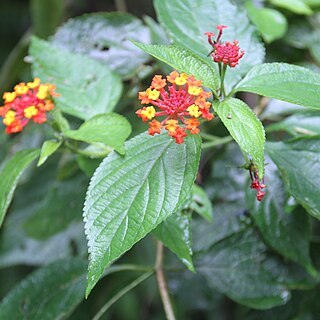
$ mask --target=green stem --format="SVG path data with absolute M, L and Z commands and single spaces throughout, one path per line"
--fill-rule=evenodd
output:
M 121 290 L 110 299 L 96 314 L 93 318 L 93 320 L 97 320 L 101 318 L 106 311 L 116 302 L 121 298 L 128 292 L 137 286 L 142 282 L 149 278 L 153 273 L 154 272 L 148 272 L 139 277 Z
M 164 308 L 165 313 L 168 320 L 176 320 L 173 310 L 169 295 L 168 290 L 167 284 L 163 269 L 163 249 L 164 251 L 163 245 L 158 239 L 157 241 L 156 262 L 155 266 L 158 285 L 161 298 Z
M 227 137 L 218 138 L 214 140 L 207 142 L 206 142 L 202 144 L 202 149 L 205 149 L 221 145 L 226 144 L 232 141 L 234 139 L 230 136 L 225 136 Z
M 224 84 L 225 76 L 227 68 L 227 65 L 223 65 L 221 72 L 221 80 L 220 95 L 221 96 L 225 97 L 226 96 Z

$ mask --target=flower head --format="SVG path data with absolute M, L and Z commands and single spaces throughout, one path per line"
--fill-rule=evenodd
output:
M 184 73 L 180 73 L 173 71 L 164 79 L 159 75 L 154 76 L 150 87 L 145 91 L 139 93 L 139 99 L 141 103 L 150 105 L 137 110 L 136 113 L 144 122 L 149 122 L 149 128 L 148 132 L 150 135 L 159 134 L 162 128 L 166 129 L 171 137 L 179 144 L 183 143 L 188 131 L 192 134 L 199 133 L 200 118 L 210 120 L 214 117 L 210 112 L 211 103 L 206 100 L 212 95 L 201 88 L 202 82 Z M 162 118 L 161 122 L 154 118 Z
M 41 84 L 39 78 L 35 78 L 33 82 L 28 82 L 27 84 L 23 82 L 15 86 L 13 92 L 6 92 L 3 94 L 4 106 L 0 107 L 0 115 L 3 119 L 2 121 L 6 127 L 6 133 L 10 134 L 22 131 L 29 121 L 31 120 L 36 123 L 40 124 L 46 121 L 46 112 L 51 110 L 55 107 L 51 97 L 58 95 L 54 92 L 55 86 L 51 84 Z
M 264 198 L 265 194 L 266 193 L 262 190 L 266 187 L 262 180 L 261 182 L 259 179 L 257 170 L 255 169 L 253 165 L 249 168 L 251 183 L 250 188 L 255 189 L 257 192 L 256 197 L 259 202 Z
M 217 28 L 220 31 L 215 41 L 211 38 L 215 35 L 209 31 L 204 34 L 207 35 L 209 44 L 212 46 L 212 50 L 210 54 L 214 62 L 221 63 L 230 67 L 234 67 L 238 65 L 240 59 L 244 56 L 245 52 L 244 50 L 240 50 L 239 46 L 238 41 L 228 42 L 224 42 L 220 41 L 224 29 L 228 27 L 223 25 L 218 25 Z

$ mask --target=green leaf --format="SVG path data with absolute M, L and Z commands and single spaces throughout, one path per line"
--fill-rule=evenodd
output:
M 265 196 L 262 202 L 258 203 L 255 198 L 255 191 L 248 189 L 246 194 L 248 209 L 250 210 L 251 216 L 260 230 L 261 234 L 266 241 L 272 248 L 285 257 L 292 260 L 305 267 L 313 274 L 315 271 L 310 258 L 309 249 L 310 233 L 309 216 L 304 212 L 297 210 L 290 212 L 285 212 L 286 200 L 283 183 L 279 176 L 277 168 L 272 161 L 268 158 L 266 169 L 265 183 L 267 187 Z
M 49 157 L 58 150 L 58 149 L 61 145 L 61 141 L 52 140 L 48 140 L 43 143 L 40 154 L 40 157 L 37 165 L 38 167 L 45 163 L 48 158 Z
M 234 91 L 237 92 L 241 91 L 250 92 L 281 100 L 287 101 L 293 103 L 304 106 L 316 108 L 320 108 L 319 102 L 320 98 L 320 75 L 302 67 L 297 66 L 284 63 L 266 63 L 253 68 L 246 76 L 236 87 Z
M 64 132 L 64 135 L 72 139 L 83 141 L 89 143 L 102 143 L 113 148 L 117 151 L 122 154 L 124 153 L 124 141 L 127 139 L 131 132 L 131 126 L 127 119 L 120 115 L 115 113 L 107 113 L 105 114 L 100 114 L 93 117 L 83 123 L 78 130 L 69 130 Z
M 320 199 L 319 195 L 320 183 L 320 141 L 319 137 L 308 137 L 291 140 L 287 142 L 275 142 L 267 144 L 267 151 L 270 156 L 277 166 L 284 181 L 287 186 L 290 193 L 309 213 L 318 219 L 320 219 Z
M 29 166 L 34 159 L 38 157 L 40 152 L 39 149 L 30 149 L 17 152 L 6 164 L 2 169 L 0 173 L 0 227 L 1 227 L 4 217 L 12 199 L 17 185 L 20 177 L 23 173 L 25 169 Z
M 190 204 L 190 209 L 191 209 L 195 212 L 200 215 L 209 222 L 212 221 L 212 214 L 213 210 L 211 202 L 206 193 L 202 188 L 195 184 L 193 187 L 192 192 L 192 200 Z
M 67 319 L 78 304 L 83 300 L 84 295 L 86 272 L 86 261 L 74 258 L 72 259 L 58 261 L 48 266 L 38 270 L 33 273 L 26 278 L 11 291 L 2 301 L 0 305 L 0 318 L 5 319 L 9 318 L 14 319 L 30 319 L 34 320 L 59 319 Z
M 310 15 L 313 13 L 313 12 L 309 6 L 302 0 L 269 0 L 270 3 L 281 8 L 287 9 L 288 10 L 297 14 Z
M 253 5 L 251 1 L 246 2 L 246 7 L 248 11 L 248 14 L 251 20 L 257 27 L 257 28 L 266 42 L 270 43 L 277 39 L 282 38 L 286 32 L 288 27 L 286 18 L 283 14 L 276 10 L 268 8 L 258 8 Z
M 197 272 L 204 276 L 208 285 L 212 288 L 221 292 L 237 302 L 256 309 L 266 309 L 286 303 L 290 297 L 290 293 L 282 283 L 277 278 L 277 268 L 280 265 L 273 266 L 273 268 L 267 268 L 268 261 L 266 257 L 267 248 L 256 233 L 252 230 L 248 229 L 240 233 L 232 235 L 224 240 L 213 245 L 208 252 L 196 255 L 195 263 Z
M 265 134 L 264 129 L 262 124 L 253 111 L 242 101 L 238 99 L 230 98 L 215 105 L 214 107 L 219 117 L 226 127 L 243 152 L 251 157 L 258 170 L 260 179 L 264 176 L 264 154 Z
M 152 137 L 143 133 L 125 143 L 126 153 L 124 157 L 114 153 L 109 154 L 95 172 L 88 189 L 84 210 L 84 218 L 90 256 L 89 260 L 88 283 L 86 293 L 88 295 L 99 279 L 106 267 L 128 250 L 174 212 L 176 212 L 186 199 L 193 185 L 199 163 L 201 139 L 195 135 L 188 136 L 184 144 L 179 145 L 165 133 Z
M 215 91 L 219 86 L 219 81 L 217 73 L 209 63 L 202 59 L 197 56 L 190 51 L 177 46 L 171 45 L 149 45 L 140 43 L 133 41 L 136 46 L 158 59 L 166 63 L 178 71 L 188 73 L 186 74 L 194 75 L 196 79 L 203 81 L 203 85 Z
M 186 214 L 180 212 L 176 212 L 167 219 L 160 224 L 153 232 L 158 239 L 167 247 L 176 254 L 179 259 L 185 264 L 190 271 L 195 272 L 192 260 L 192 244 L 190 226 L 190 216 Z
M 63 115 L 61 111 L 56 107 L 52 110 L 51 110 L 50 114 L 52 117 L 54 121 L 54 124 L 53 124 L 57 129 L 57 130 L 62 132 L 67 130 L 70 129 L 70 126 L 68 121 Z
M 319 196 L 320 180 L 320 141 L 319 136 L 312 138 L 307 137 L 296 139 L 286 142 L 269 142 L 267 145 L 267 149 L 268 153 L 277 166 L 288 189 L 291 194 L 310 214 L 319 219 L 320 219 L 320 200 Z
M 199 0 L 195 2 L 194 0 L 156 0 L 154 3 L 158 19 L 161 24 L 168 32 L 174 42 L 178 45 L 187 48 L 201 57 L 213 65 L 212 59 L 208 55 L 212 48 L 208 43 L 207 38 L 203 33 L 210 31 L 217 33 L 215 27 L 220 24 L 229 26 L 223 33 L 223 40 L 229 41 L 238 40 L 240 48 L 245 50 L 246 54 L 240 61 L 239 65 L 235 68 L 229 69 L 226 75 L 228 89 L 230 88 L 246 74 L 254 65 L 262 63 L 264 58 L 264 46 L 260 41 L 254 26 L 251 25 L 247 16 L 245 8 L 240 8 L 228 0 Z
M 281 121 L 268 126 L 268 132 L 275 131 L 286 131 L 291 134 L 295 136 L 304 135 L 320 135 L 320 125 L 319 127 L 320 119 L 320 112 L 317 110 L 307 110 L 302 112 L 298 112 Z
M 31 42 L 30 51 L 33 63 L 33 75 L 39 77 L 43 82 L 54 83 L 57 87 L 56 91 L 62 96 L 55 98 L 56 105 L 64 112 L 82 119 L 88 119 L 97 114 L 112 111 L 121 96 L 122 88 L 122 84 L 119 77 L 110 70 L 107 66 L 87 57 L 78 54 L 74 54 L 54 47 L 47 42 L 34 37 Z
M 95 13 L 83 15 L 69 20 L 58 29 L 51 41 L 55 47 L 64 49 L 74 53 L 79 53 L 87 56 L 107 65 L 114 71 L 125 78 L 130 78 L 137 72 L 140 66 L 148 60 L 148 56 L 133 46 L 130 40 L 150 42 L 150 34 L 148 28 L 144 26 L 139 19 L 127 13 L 113 12 L 111 13 Z

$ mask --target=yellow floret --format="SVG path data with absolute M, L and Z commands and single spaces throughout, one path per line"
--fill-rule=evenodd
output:
M 28 107 L 24 110 L 24 114 L 25 118 L 28 118 L 29 119 L 38 114 L 38 109 L 34 106 L 30 106 Z
M 29 89 L 28 86 L 25 85 L 25 83 L 21 83 L 17 85 L 14 88 L 15 91 L 17 95 L 23 95 L 27 93 Z
M 169 120 L 166 121 L 166 125 L 165 127 L 169 132 L 173 132 L 176 131 L 176 130 L 178 126 L 178 121 L 173 119 Z
M 39 86 L 40 84 L 40 80 L 39 78 L 35 78 L 33 82 L 28 82 L 27 85 L 30 89 L 33 89 Z
M 152 90 L 151 88 L 148 88 L 146 91 L 148 98 L 149 99 L 153 100 L 157 100 L 158 99 L 160 95 L 160 91 L 159 91 L 155 89 Z
M 156 112 L 154 107 L 152 106 L 147 107 L 144 111 L 143 109 L 141 112 L 141 116 L 142 115 L 149 119 L 150 120 L 154 118 Z
M 193 104 L 194 105 L 189 106 L 187 109 L 188 113 L 189 111 L 190 116 L 197 118 L 202 115 L 201 110 L 200 112 L 198 107 L 199 106 L 197 106 Z
M 37 95 L 36 95 L 38 99 L 43 99 L 47 98 L 48 94 L 48 89 L 49 91 L 48 85 L 40 85 L 40 87 L 39 87 Z
M 202 88 L 195 86 L 189 86 L 188 91 L 189 94 L 192 95 L 197 96 L 202 92 Z
M 15 112 L 11 110 L 9 110 L 5 115 L 3 120 L 3 124 L 7 126 L 10 126 L 15 120 L 15 118 L 16 112 Z
M 6 92 L 3 94 L 3 98 L 5 102 L 5 103 L 9 103 L 13 101 L 16 97 L 16 93 L 14 92 Z

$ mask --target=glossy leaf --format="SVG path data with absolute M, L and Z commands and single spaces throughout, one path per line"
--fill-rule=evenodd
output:
M 269 0 L 270 3 L 281 8 L 287 9 L 288 10 L 297 14 L 301 14 L 308 15 L 312 14 L 313 12 L 309 6 L 302 0 Z
M 253 68 L 239 84 L 235 87 L 235 92 L 243 91 L 250 92 L 281 100 L 287 101 L 293 103 L 304 106 L 316 108 L 320 108 L 319 102 L 320 98 L 320 75 L 302 67 L 297 66 L 284 63 L 266 63 Z
M 319 196 L 320 182 L 320 141 L 319 137 L 309 137 L 292 140 L 287 142 L 276 142 L 267 144 L 267 149 L 268 153 L 277 166 L 288 188 L 290 193 L 310 214 L 319 219 L 320 219 L 320 200 Z
M 176 212 L 167 219 L 160 224 L 153 232 L 158 239 L 167 247 L 176 254 L 179 259 L 185 264 L 190 271 L 195 272 L 192 260 L 192 244 L 190 226 L 190 217 L 188 214 L 184 214 L 180 212 Z
M 0 318 L 5 319 L 9 318 L 14 319 L 31 319 L 35 320 L 58 319 L 67 319 L 76 306 L 83 300 L 84 296 L 86 272 L 85 272 L 87 263 L 83 260 L 74 258 L 72 259 L 58 261 L 48 266 L 38 270 L 33 273 L 26 278 L 19 284 L 4 298 L 0 304 Z
M 269 245 L 283 256 L 304 266 L 309 270 L 314 273 L 314 268 L 312 264 L 309 252 L 310 228 L 308 215 L 298 210 L 291 212 L 286 212 L 286 199 L 284 187 L 276 166 L 269 158 L 267 161 L 265 183 L 267 187 L 265 197 L 260 203 L 256 201 L 254 190 L 247 189 L 247 199 L 248 209 L 250 210 L 251 216 L 260 230 L 261 234 Z
M 130 140 L 125 144 L 126 152 L 125 156 L 120 156 L 115 153 L 110 154 L 100 165 L 92 178 L 87 194 L 84 210 L 84 218 L 90 256 L 87 292 L 87 296 L 99 279 L 106 267 L 128 250 L 137 242 L 178 209 L 186 199 L 194 183 L 199 161 L 201 140 L 199 136 L 189 135 L 184 144 L 179 145 L 165 133 L 152 137 L 144 133 Z
M 113 12 L 111 13 L 95 13 L 83 15 L 69 20 L 63 25 L 58 30 L 51 41 L 56 47 L 64 49 L 74 53 L 80 53 L 103 63 L 125 78 L 130 78 L 136 73 L 140 66 L 148 60 L 148 56 L 136 48 L 129 40 L 135 40 L 150 43 L 150 36 L 148 28 L 145 27 L 139 19 L 127 13 Z
M 40 166 L 44 164 L 48 158 L 50 156 L 55 152 L 56 152 L 59 147 L 61 146 L 61 142 L 60 141 L 52 140 L 48 140 L 44 142 L 41 149 L 39 160 L 37 166 Z
M 107 66 L 87 57 L 81 55 L 68 52 L 64 50 L 55 48 L 47 42 L 34 37 L 31 42 L 30 51 L 33 63 L 33 75 L 39 77 L 43 82 L 54 83 L 57 87 L 56 91 L 61 95 L 55 101 L 56 105 L 64 112 L 82 119 L 89 119 L 95 115 L 113 110 L 120 97 L 122 89 L 122 84 L 119 77 L 110 70 Z
M 239 146 L 243 152 L 251 157 L 259 172 L 259 177 L 262 178 L 264 174 L 264 155 L 265 133 L 262 124 L 253 111 L 242 101 L 238 99 L 229 98 L 214 106 L 215 110 L 219 117 Z
M 137 42 L 133 42 L 136 46 L 160 60 L 166 63 L 178 71 L 183 72 L 195 76 L 196 79 L 203 81 L 203 85 L 213 90 L 217 89 L 219 85 L 219 81 L 218 76 L 215 70 L 211 67 L 209 63 L 202 59 L 198 57 L 190 51 L 181 47 L 176 46 L 172 45 L 149 45 Z
M 286 32 L 287 28 L 287 22 L 286 18 L 283 14 L 276 10 L 268 8 L 260 8 L 256 7 L 249 1 L 245 4 L 248 11 L 248 14 L 253 23 L 257 26 L 258 29 L 265 41 L 269 43 L 275 40 L 283 37 Z
M 241 60 L 237 68 L 229 69 L 226 76 L 228 89 L 230 88 L 246 74 L 252 66 L 263 62 L 264 56 L 264 49 L 263 45 L 259 40 L 255 27 L 251 25 L 246 14 L 246 10 L 240 8 L 228 0 L 223 1 L 217 0 L 199 0 L 196 2 L 192 0 L 156 0 L 154 3 L 158 18 L 163 27 L 167 30 L 174 43 L 186 48 L 207 60 L 210 64 L 215 65 L 212 60 L 208 55 L 211 50 L 211 46 L 207 43 L 207 37 L 203 34 L 209 30 L 217 33 L 216 26 L 220 24 L 229 26 L 223 33 L 223 41 L 229 41 L 238 40 L 241 48 L 245 50 L 246 54 Z
M 83 123 L 78 130 L 69 130 L 64 132 L 64 135 L 72 139 L 83 141 L 89 143 L 102 143 L 113 148 L 117 151 L 122 154 L 124 153 L 124 141 L 127 139 L 131 132 L 131 127 L 129 122 L 122 116 L 118 114 L 114 113 L 107 113 L 103 114 L 97 115 Z
M 10 204 L 20 177 L 24 171 L 31 163 L 34 160 L 38 157 L 40 153 L 38 149 L 30 149 L 17 152 L 6 164 L 2 169 L 0 173 L 0 227 L 1 227 L 3 221 L 7 210 Z

